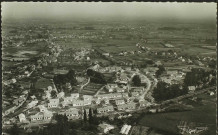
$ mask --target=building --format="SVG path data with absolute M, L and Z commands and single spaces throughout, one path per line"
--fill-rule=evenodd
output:
M 112 106 L 107 106 L 103 107 L 97 108 L 97 113 L 101 113 L 110 112 L 114 111 L 114 107 Z
M 107 99 L 105 98 L 109 99 L 113 99 L 122 98 L 122 94 L 120 93 L 112 93 L 108 94 L 102 94 L 97 96 L 99 100 L 100 99 Z
M 108 53 L 102 53 L 103 56 L 110 56 L 110 54 Z
M 50 99 L 48 104 L 48 108 L 55 108 L 59 106 L 59 99 Z
M 8 109 L 4 112 L 4 115 L 7 115 L 11 113 L 14 113 L 15 109 L 16 111 L 16 106 L 14 106 Z
M 25 101 L 26 99 L 24 95 L 21 96 L 17 99 L 15 99 L 13 100 L 13 104 L 18 105 L 19 105 Z
M 58 99 L 59 98 L 63 98 L 65 95 L 65 93 L 63 92 L 61 92 L 57 94 Z
M 141 108 L 142 107 L 146 107 L 152 105 L 151 103 L 146 100 L 142 101 L 139 102 Z
M 114 126 L 104 123 L 100 124 L 99 125 L 99 130 L 105 134 L 109 132 L 110 130 L 114 129 Z
M 120 105 L 125 104 L 125 101 L 122 99 L 118 100 L 115 100 L 116 105 Z
M 83 97 L 84 101 L 88 101 L 93 99 L 93 96 L 89 95 L 83 95 Z
M 38 100 L 34 100 L 30 102 L 27 106 L 27 108 L 31 108 L 37 105 L 38 104 Z
M 123 125 L 123 127 L 121 129 L 120 133 L 123 134 L 127 135 L 129 132 L 131 128 L 131 125 L 125 125 L 127 124 Z
M 84 101 L 82 100 L 76 100 L 75 101 L 74 100 L 72 104 L 74 105 L 72 106 L 84 106 Z
M 128 98 L 129 96 L 129 94 L 127 93 L 122 93 L 122 97 L 124 98 Z
M 117 84 L 107 84 L 106 87 L 109 92 L 114 92 L 114 89 L 118 87 Z
M 109 104 L 109 100 L 108 99 L 104 99 L 104 103 L 107 104 Z
M 30 116 L 31 122 L 44 121 L 50 121 L 51 120 L 53 116 L 52 112 L 46 111 L 44 112 L 40 112 L 34 115 L 32 115 Z
M 126 89 L 117 87 L 116 90 L 116 92 L 121 93 L 126 91 L 124 90 Z
M 119 110 L 124 110 L 131 109 L 135 109 L 136 107 L 135 103 L 130 103 L 126 104 L 118 105 L 117 108 Z
M 139 87 L 135 88 L 131 91 L 141 93 L 145 90 L 144 89 L 143 87 Z
M 75 93 L 71 94 L 72 99 L 78 99 L 79 97 L 79 93 Z
M 18 115 L 20 123 L 21 122 L 26 122 L 26 118 L 24 114 L 22 113 Z
M 138 97 L 139 95 L 139 93 L 137 92 L 131 92 L 132 97 Z
M 42 112 L 48 111 L 47 110 L 47 108 L 43 105 L 38 105 L 38 107 L 41 113 Z
M 75 108 L 71 108 L 69 109 L 64 112 L 60 112 L 57 114 L 66 115 L 68 119 L 78 119 L 79 117 L 79 110 Z

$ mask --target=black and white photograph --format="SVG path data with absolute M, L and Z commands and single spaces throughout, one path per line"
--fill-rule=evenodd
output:
M 1 2 L 2 73 L 2 135 L 214 135 L 218 134 L 217 123 L 217 51 L 217 3 L 197 2 Z

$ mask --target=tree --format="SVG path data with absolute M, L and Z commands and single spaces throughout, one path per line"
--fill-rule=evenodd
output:
M 89 122 L 90 124 L 94 122 L 93 121 L 92 111 L 90 107 L 89 112 Z
M 141 77 L 140 79 L 139 75 L 135 75 L 132 80 L 134 86 L 140 86 L 141 84 Z
M 165 70 L 165 68 L 161 65 L 157 67 L 159 68 L 156 72 L 156 77 L 159 77 Z
M 52 90 L 51 93 L 51 97 L 53 98 L 57 97 L 57 92 L 54 90 Z
M 94 74 L 93 70 L 91 69 L 87 69 L 87 75 L 89 76 L 93 76 Z
M 87 116 L 85 108 L 84 111 L 84 119 L 83 117 L 85 123 L 87 120 Z

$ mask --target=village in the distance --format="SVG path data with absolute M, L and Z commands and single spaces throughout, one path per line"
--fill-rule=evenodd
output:
M 2 88 L 2 131 L 4 135 L 85 135 L 109 134 L 114 135 L 124 134 L 133 135 L 165 135 L 174 134 L 215 135 L 216 127 L 216 30 L 216 25 L 201 23 L 168 23 L 151 22 L 146 20 L 114 21 L 97 19 L 93 20 L 60 21 L 42 20 L 23 20 L 6 21 L 2 22 L 2 69 L 3 73 Z

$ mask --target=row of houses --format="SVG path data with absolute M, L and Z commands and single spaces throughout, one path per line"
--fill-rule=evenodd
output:
M 117 99 L 121 98 L 125 97 L 123 98 L 128 97 L 128 93 L 108 93 L 110 94 L 105 94 L 97 95 L 97 98 L 101 100 L 102 99 Z

